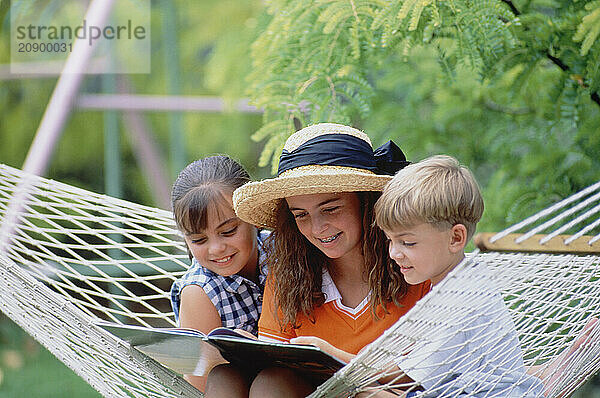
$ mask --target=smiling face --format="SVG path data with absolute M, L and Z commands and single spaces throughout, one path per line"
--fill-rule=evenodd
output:
M 208 209 L 206 228 L 193 233 L 185 234 L 185 240 L 192 255 L 202 266 L 222 276 L 229 276 L 235 274 L 239 274 L 251 280 L 256 279 L 258 254 L 256 240 L 257 231 L 255 227 L 242 221 L 235 215 L 231 201 L 231 195 L 227 195 L 226 203 L 216 204 Z
M 418 284 L 428 280 L 434 285 L 440 282 L 464 257 L 464 246 L 466 242 L 466 226 L 459 224 L 445 228 L 439 228 L 429 223 L 420 223 L 414 226 L 397 228 L 393 231 L 384 231 L 389 240 L 389 255 L 398 264 L 405 279 L 410 284 Z
M 360 200 L 355 193 L 335 193 L 333 194 L 313 194 L 294 196 L 286 199 L 289 208 L 292 213 L 299 230 L 306 239 L 320 250 L 330 259 L 340 259 L 362 257 L 361 247 L 362 233 L 362 216 Z

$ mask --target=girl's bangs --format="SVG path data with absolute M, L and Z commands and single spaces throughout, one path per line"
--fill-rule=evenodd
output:
M 208 226 L 209 213 L 212 216 L 220 217 L 224 208 L 231 208 L 231 204 L 227 200 L 222 191 L 212 186 L 202 186 L 188 192 L 176 205 L 174 211 L 174 216 L 177 226 L 186 234 L 194 234 L 206 229 Z

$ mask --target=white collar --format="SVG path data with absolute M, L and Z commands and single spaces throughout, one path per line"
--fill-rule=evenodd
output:
M 325 295 L 325 303 L 336 300 L 341 300 L 341 295 L 339 292 L 326 267 L 324 267 L 322 273 L 322 291 Z
M 335 301 L 336 306 L 348 313 L 354 315 L 361 313 L 365 307 L 369 303 L 371 292 L 366 296 L 358 306 L 354 308 L 348 307 L 342 304 L 342 299 L 341 295 L 329 273 L 327 269 L 324 266 L 322 274 L 322 291 L 325 295 L 325 303 Z

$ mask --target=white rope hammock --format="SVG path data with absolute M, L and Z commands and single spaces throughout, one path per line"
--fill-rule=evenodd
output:
M 94 325 L 98 319 L 121 323 L 160 327 L 175 326 L 168 295 L 172 282 L 186 271 L 189 262 L 182 241 L 178 238 L 170 212 L 127 202 L 27 174 L 0 164 L 0 309 L 103 395 L 109 397 L 189 397 L 201 395 L 179 376 Z M 361 390 L 372 391 L 388 386 L 373 387 L 373 383 L 401 353 L 414 349 L 413 342 L 434 342 L 439 326 L 469 319 L 469 306 L 461 307 L 460 303 L 479 303 L 483 309 L 488 299 L 488 290 L 479 288 L 494 282 L 500 289 L 517 329 L 526 365 L 544 365 L 567 349 L 590 317 L 600 315 L 599 255 L 494 252 L 476 253 L 439 285 L 440 289 L 429 294 L 393 327 L 317 390 L 312 396 L 343 397 Z M 570 234 L 570 244 L 586 239 L 592 253 L 598 241 L 600 183 L 490 239 L 486 237 L 481 240 L 514 239 L 515 233 L 531 233 L 516 244 L 549 237 L 542 245 L 562 234 Z M 581 346 L 551 385 L 549 396 L 569 395 L 600 368 L 600 327 L 595 327 L 589 336 L 590 343 Z M 457 396 L 446 384 L 429 392 L 440 396 Z M 462 381 L 466 397 L 478 380 Z M 475 272 L 470 268 L 485 263 L 490 272 Z M 494 340 L 496 334 L 483 329 L 479 336 Z M 469 361 L 462 361 L 463 366 L 470 367 Z
M 93 324 L 99 318 L 115 322 L 152 326 L 175 326 L 168 297 L 169 285 L 187 269 L 187 255 L 182 242 L 177 239 L 170 212 L 139 205 L 75 188 L 68 185 L 25 174 L 18 170 L 0 165 L 0 264 L 0 309 L 105 397 L 198 397 L 199 392 L 180 377 Z

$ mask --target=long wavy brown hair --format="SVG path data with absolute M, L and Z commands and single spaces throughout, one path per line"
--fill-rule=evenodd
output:
M 270 282 L 274 290 L 275 308 L 281 312 L 274 314 L 278 320 L 282 329 L 290 326 L 294 328 L 299 328 L 298 315 L 303 313 L 308 319 L 312 319 L 313 309 L 326 301 L 322 289 L 322 271 L 329 261 L 327 257 L 301 234 L 285 200 L 281 200 L 276 212 L 277 225 L 268 240 L 267 261 L 269 266 Z M 364 260 L 363 271 L 367 278 L 371 294 L 370 303 L 373 314 L 377 320 L 376 308 L 379 304 L 385 309 L 390 301 L 399 306 L 399 300 L 407 293 L 408 287 L 397 265 L 389 258 L 386 238 L 382 230 L 374 224 L 374 205 L 381 194 L 380 192 L 356 192 L 360 200 L 362 216 L 362 253 Z

